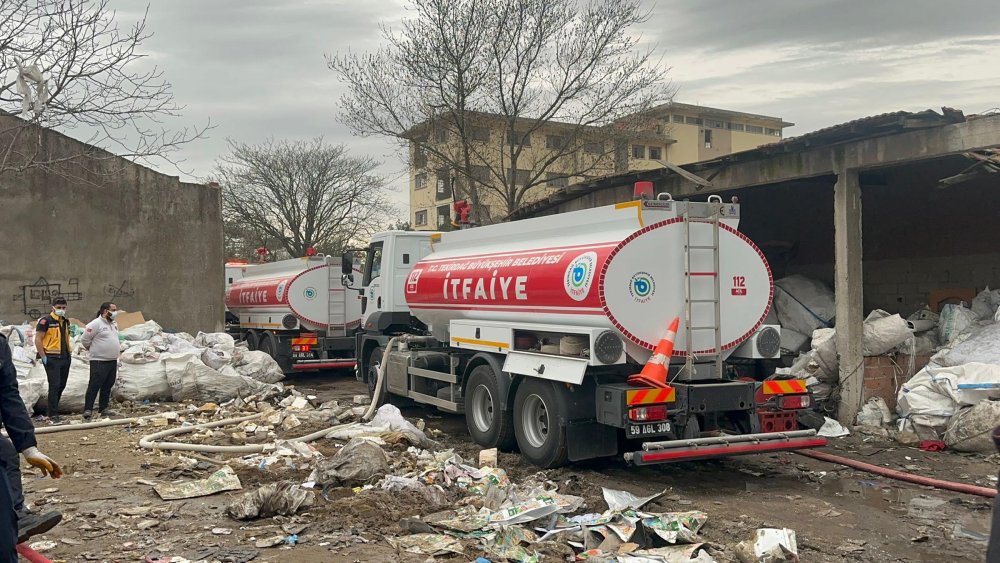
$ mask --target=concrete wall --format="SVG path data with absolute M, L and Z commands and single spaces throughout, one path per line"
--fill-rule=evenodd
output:
M 214 187 L 186 183 L 100 151 L 53 131 L 32 129 L 30 134 L 19 138 L 40 141 L 41 150 L 55 157 L 79 155 L 87 150 L 98 158 L 78 158 L 51 171 L 32 169 L 20 174 L 0 173 L 0 219 L 4 259 L 0 274 L 0 318 L 9 323 L 32 319 L 48 312 L 50 294 L 59 292 L 68 298 L 70 316 L 89 322 L 103 301 L 113 301 L 125 310 L 142 311 L 146 318 L 155 320 L 167 329 L 195 332 L 221 329 L 223 318 L 223 248 L 220 191 Z M 0 115 L 0 130 L 7 131 L 15 118 Z M 0 139 L 1 147 L 8 147 L 9 139 Z

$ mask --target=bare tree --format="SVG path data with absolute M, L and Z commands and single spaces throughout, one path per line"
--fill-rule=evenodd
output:
M 175 102 L 171 87 L 157 67 L 140 68 L 142 59 L 141 46 L 152 34 L 146 30 L 145 15 L 130 28 L 120 28 L 108 0 L 3 0 L 0 4 L 0 114 L 9 114 L 0 121 L 0 172 L 25 170 L 34 167 L 56 168 L 84 157 L 110 159 L 112 155 L 102 151 L 90 151 L 86 154 L 50 154 L 43 142 L 43 127 L 64 131 L 81 131 L 80 140 L 120 156 L 137 160 L 171 159 L 171 154 L 182 145 L 202 136 L 208 127 L 169 129 L 164 123 L 177 116 L 182 108 Z
M 344 145 L 328 145 L 322 138 L 309 141 L 267 141 L 259 145 L 250 145 L 229 140 L 229 154 L 217 164 L 216 177 L 222 188 L 223 213 L 228 235 L 241 237 L 244 249 L 256 244 L 273 244 L 295 257 L 304 256 L 309 248 L 328 253 L 339 253 L 352 242 L 356 243 L 382 228 L 389 221 L 394 209 L 388 198 L 387 180 L 373 172 L 381 163 L 368 157 L 351 157 Z
M 419 166 L 444 168 L 454 174 L 457 193 L 470 199 L 478 220 L 484 223 L 482 200 L 501 201 L 503 216 L 519 208 L 537 187 L 576 176 L 610 173 L 624 154 L 624 139 L 655 126 L 647 112 L 670 97 L 672 91 L 652 50 L 638 50 L 639 38 L 630 31 L 649 17 L 638 0 L 595 0 L 585 4 L 572 0 L 410 0 L 414 16 L 404 21 L 398 33 L 383 27 L 385 47 L 371 54 L 346 53 L 328 57 L 328 65 L 349 88 L 341 100 L 341 118 L 357 135 L 395 138 L 404 154 Z

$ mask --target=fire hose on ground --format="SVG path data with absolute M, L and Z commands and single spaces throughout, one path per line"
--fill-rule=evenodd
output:
M 831 454 L 812 450 L 798 450 L 794 453 L 819 460 L 834 463 L 898 480 L 941 489 L 992 498 L 997 495 L 997 491 L 991 488 L 930 478 L 887 468 Z

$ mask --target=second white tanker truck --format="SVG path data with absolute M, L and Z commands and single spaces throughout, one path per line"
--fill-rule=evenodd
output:
M 354 277 L 348 254 L 342 262 L 345 287 L 359 289 L 363 297 L 362 329 L 357 335 L 358 378 L 366 383 L 375 401 L 403 398 L 465 415 L 471 439 L 485 448 L 515 449 L 537 466 L 554 467 L 573 461 L 624 453 L 625 459 L 639 465 L 813 447 L 826 444 L 813 430 L 797 430 L 796 412 L 810 406 L 811 398 L 802 380 L 745 381 L 736 379 L 727 365 L 728 357 L 778 357 L 781 337 L 777 327 L 763 325 L 772 300 L 773 285 L 769 267 L 761 251 L 738 230 L 740 206 L 714 197 L 707 202 L 674 201 L 663 193 L 657 198 L 497 225 L 440 233 L 390 231 L 372 237 L 359 280 Z M 682 319 L 663 385 L 629 385 L 628 378 L 643 368 L 674 317 Z

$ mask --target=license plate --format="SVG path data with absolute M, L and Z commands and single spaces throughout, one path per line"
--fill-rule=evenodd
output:
M 641 437 L 665 434 L 669 432 L 671 427 L 669 422 L 659 422 L 657 423 L 635 424 L 631 424 L 628 426 L 627 433 L 629 437 Z

